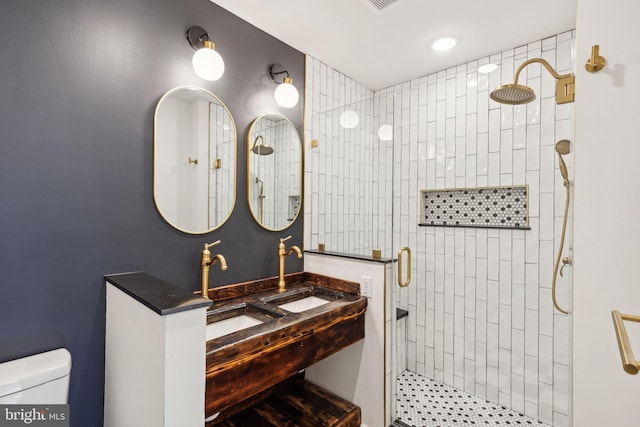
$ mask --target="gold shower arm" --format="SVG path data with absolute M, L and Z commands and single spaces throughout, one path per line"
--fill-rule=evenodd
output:
M 264 145 L 264 139 L 262 135 L 258 135 L 254 140 L 254 142 L 251 148 L 250 147 L 250 151 L 253 151 L 256 146 L 258 139 L 260 139 L 262 140 L 262 144 L 260 145 Z
M 640 362 L 635 360 L 629 339 L 624 325 L 623 320 L 627 320 L 635 322 L 640 322 L 640 316 L 636 316 L 623 314 L 613 309 L 612 314 L 613 320 L 620 353 L 624 371 L 629 374 L 634 375 L 638 373 L 640 366 Z
M 566 75 L 561 75 L 556 72 L 550 65 L 547 61 L 541 58 L 534 58 L 529 60 L 528 60 L 521 64 L 516 71 L 514 79 L 514 83 L 517 84 L 519 76 L 521 72 L 524 68 L 532 63 L 539 63 L 543 65 L 555 79 L 561 79 L 570 76 L 570 74 Z
M 561 75 L 556 72 L 547 61 L 541 58 L 533 58 L 522 63 L 517 70 L 514 77 L 514 85 L 518 84 L 519 75 L 524 68 L 532 63 L 541 63 L 553 77 L 557 80 L 556 85 L 556 102 L 559 104 L 573 102 L 575 97 L 575 76 L 571 74 Z

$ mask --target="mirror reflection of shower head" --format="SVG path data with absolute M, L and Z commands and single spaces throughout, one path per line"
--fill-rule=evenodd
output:
M 271 146 L 267 145 L 264 143 L 264 139 L 262 135 L 258 135 L 254 140 L 254 142 L 251 149 L 252 152 L 259 155 L 268 155 L 273 154 L 274 150 Z M 258 139 L 260 139 L 262 143 L 258 144 L 257 143 Z
M 560 171 L 564 181 L 564 186 L 567 187 L 569 186 L 568 172 L 567 169 L 565 161 L 564 163 L 563 155 L 569 154 L 571 149 L 569 140 L 561 140 L 555 145 L 555 149 L 559 156 L 559 165 Z
M 575 76 L 571 74 L 564 75 L 560 75 L 551 67 L 547 61 L 541 58 L 533 58 L 522 63 L 518 68 L 515 74 L 514 83 L 500 86 L 490 93 L 490 98 L 498 103 L 514 105 L 519 105 L 528 103 L 533 101 L 536 97 L 534 90 L 527 86 L 518 84 L 518 79 L 521 72 L 525 67 L 533 63 L 541 63 L 557 81 L 556 86 L 556 99 L 557 105 L 574 101 L 575 93 Z

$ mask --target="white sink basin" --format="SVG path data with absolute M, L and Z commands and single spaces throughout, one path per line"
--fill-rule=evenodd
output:
M 247 315 L 241 315 L 211 323 L 206 326 L 206 341 L 225 335 L 256 325 L 263 323 L 263 322 Z
M 314 296 L 310 296 L 305 298 L 304 298 L 280 305 L 278 307 L 286 310 L 291 312 L 298 313 L 320 306 L 329 303 L 330 301 Z

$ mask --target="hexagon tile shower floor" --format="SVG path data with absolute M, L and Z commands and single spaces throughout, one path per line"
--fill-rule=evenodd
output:
M 409 371 L 404 371 L 398 378 L 396 383 L 398 403 L 396 411 L 398 419 L 393 425 L 400 427 L 455 427 L 476 425 L 481 426 L 528 426 L 551 427 L 543 423 L 498 405 Z

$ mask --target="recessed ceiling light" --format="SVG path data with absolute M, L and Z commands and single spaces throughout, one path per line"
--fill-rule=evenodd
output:
M 455 39 L 451 37 L 444 37 L 437 40 L 432 44 L 432 48 L 436 51 L 441 52 L 447 51 L 453 48 L 457 43 L 456 39 Z
M 478 68 L 478 72 L 481 73 L 487 74 L 492 72 L 496 70 L 498 65 L 491 63 L 483 65 L 479 67 Z

